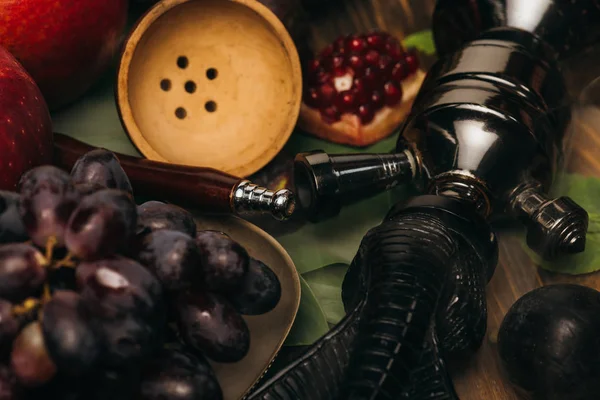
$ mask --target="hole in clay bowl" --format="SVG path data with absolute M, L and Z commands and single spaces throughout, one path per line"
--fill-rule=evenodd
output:
M 298 118 L 301 99 L 301 74 L 297 51 L 284 26 L 261 3 L 244 0 L 163 0 L 160 7 L 152 9 L 137 25 L 126 44 L 127 49 L 119 65 L 118 102 L 125 128 L 133 142 L 146 158 L 194 166 L 209 166 L 225 172 L 241 176 L 251 175 L 269 162 L 282 148 L 291 134 Z M 156 92 L 168 94 L 160 89 L 159 82 L 168 77 L 172 83 L 168 95 L 156 97 Z M 192 95 L 185 89 L 186 82 L 193 82 L 197 85 Z M 175 115 L 175 110 L 180 107 L 185 109 L 186 115 L 182 120 Z M 196 119 L 209 118 L 201 123 L 191 124 L 192 116 Z M 248 135 L 239 136 L 239 132 L 248 129 Z M 216 145 L 224 151 L 213 151 Z M 234 115 L 224 112 L 235 109 Z M 231 30 L 232 20 L 237 28 Z
M 196 86 L 195 82 L 191 81 L 187 81 L 184 86 L 186 92 L 190 93 L 190 94 L 195 92 L 196 90 Z
M 206 75 L 209 80 L 214 80 L 217 76 L 218 75 L 218 71 L 214 68 L 210 68 L 206 70 Z
M 205 109 L 209 112 L 215 112 L 217 108 L 217 106 L 216 102 L 213 101 L 209 101 L 205 103 Z
M 184 108 L 180 107 L 179 107 L 175 110 L 175 114 L 177 118 L 182 119 L 186 118 L 187 114 L 186 110 Z
M 179 68 L 184 69 L 189 65 L 189 61 L 187 57 L 185 56 L 179 56 L 177 60 L 177 64 Z
M 160 88 L 164 91 L 169 91 L 171 88 L 171 81 L 168 79 L 162 79 L 160 83 Z

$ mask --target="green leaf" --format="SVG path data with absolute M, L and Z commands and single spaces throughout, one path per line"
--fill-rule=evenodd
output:
M 408 36 L 403 40 L 403 44 L 405 48 L 413 47 L 422 52 L 428 55 L 436 55 L 436 50 L 434 42 L 433 35 L 431 30 L 426 30 L 424 31 L 417 32 Z
M 56 112 L 52 113 L 52 119 L 54 131 L 68 135 L 91 145 L 107 148 L 112 151 L 135 156 L 140 156 L 125 132 L 119 118 L 114 93 L 114 77 L 117 73 L 111 69 L 84 97 L 71 105 Z
M 335 263 L 317 270 L 312 271 L 303 275 L 303 277 L 311 288 L 325 314 L 328 324 L 336 324 L 345 316 L 345 312 L 341 295 L 341 289 L 344 278 L 349 266 L 348 264 Z
M 522 236 L 522 245 L 526 252 L 533 261 L 542 268 L 550 271 L 573 275 L 577 275 L 591 273 L 600 270 L 600 200 L 600 179 L 593 177 L 587 177 L 576 174 L 564 174 L 558 178 L 552 191 L 552 196 L 568 196 L 585 209 L 589 215 L 589 223 L 586 241 L 586 248 L 584 252 L 578 254 L 565 256 L 553 261 L 547 261 L 542 259 L 527 246 L 524 233 Z
M 330 330 L 324 312 L 310 287 L 302 277 L 300 277 L 301 287 L 301 299 L 299 309 L 293 326 L 285 342 L 285 346 L 295 346 L 310 345 Z

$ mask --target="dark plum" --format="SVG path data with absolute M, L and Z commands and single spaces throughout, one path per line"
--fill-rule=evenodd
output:
M 177 206 L 156 201 L 149 201 L 138 206 L 138 230 L 143 229 L 150 231 L 155 231 L 165 229 L 179 231 L 184 233 L 192 237 L 196 237 L 196 225 L 192 214 L 183 208 Z
M 78 265 L 76 271 L 76 279 L 83 301 L 94 315 L 107 319 L 123 317 L 133 313 L 145 319 L 152 320 L 164 318 L 164 306 L 162 298 L 162 289 L 160 283 L 154 275 L 144 267 L 135 261 L 124 257 L 112 258 L 114 259 L 99 260 L 91 262 L 84 262 Z
M 122 190 L 132 195 L 133 193 L 132 187 L 129 179 L 115 154 L 105 149 L 96 149 L 86 153 L 77 160 L 71 171 L 72 181 L 76 184 L 90 184 L 104 186 L 102 187 Z
M 251 258 L 248 271 L 243 281 L 241 288 L 233 295 L 229 299 L 238 312 L 244 315 L 259 315 L 267 313 L 276 307 L 281 297 L 281 288 L 279 280 L 276 274 L 267 266 L 261 261 Z
M 193 238 L 186 234 L 178 231 L 170 230 L 159 230 L 146 235 L 142 240 L 142 244 L 137 259 L 158 277 L 166 290 L 171 291 L 183 290 L 191 287 L 193 283 L 199 280 L 201 270 L 200 259 L 200 252 Z
M 205 359 L 177 350 L 165 350 L 145 368 L 140 390 L 140 394 L 137 400 L 223 400 L 223 394 L 212 368 Z
M 96 334 L 90 322 L 90 315 L 82 301 L 80 295 L 71 291 L 57 291 L 43 309 L 43 316 L 41 320 L 44 339 L 49 355 L 60 372 L 73 376 L 83 375 L 93 368 L 98 358 L 100 350 L 100 344 Z
M 4 365 L 0 365 L 0 400 L 19 400 L 23 399 L 22 392 L 18 386 L 16 379 L 14 375 L 8 366 Z
M 41 324 L 37 321 L 27 324 L 14 341 L 11 356 L 11 367 L 20 385 L 27 387 L 34 387 L 42 385 L 51 380 L 55 375 L 57 371 L 56 366 L 50 357 L 45 345 Z
M 79 192 L 75 189 L 70 180 L 70 176 L 64 171 L 52 166 L 42 166 L 30 170 L 21 177 L 19 184 L 20 199 L 19 210 L 21 218 L 31 240 L 38 246 L 45 247 L 52 244 L 60 247 L 64 245 L 64 236 L 67 224 L 72 213 L 78 205 L 80 198 Z
M 198 292 L 188 292 L 179 296 L 176 302 L 180 332 L 185 343 L 196 350 L 201 351 L 209 358 L 217 362 L 238 362 L 249 352 L 250 340 L 249 329 L 240 314 L 224 299 L 214 294 Z
M 0 243 L 22 242 L 28 240 L 28 235 L 19 213 L 19 208 L 20 196 L 18 193 L 6 191 L 0 191 Z
M 498 348 L 503 367 L 510 381 L 522 390 L 529 393 L 534 400 L 588 400 L 597 399 L 600 392 L 600 342 L 597 337 L 600 330 L 600 292 L 588 287 L 569 284 L 559 284 L 538 288 L 526 294 L 514 303 L 506 315 L 500 327 L 498 338 Z
M 206 287 L 209 291 L 220 293 L 230 293 L 239 288 L 248 269 L 249 260 L 249 256 L 246 250 L 238 243 L 226 235 L 215 231 L 201 231 L 197 233 L 196 242 L 201 254 L 203 274 Z
M 135 233 L 137 220 L 136 206 L 131 197 L 124 191 L 113 189 L 106 189 L 94 193 L 83 198 L 78 206 L 72 214 L 66 231 L 65 240 L 67 247 L 72 254 L 83 259 L 94 259 L 107 257 L 125 248 Z
M 46 278 L 46 260 L 39 250 L 30 245 L 22 243 L 16 244 L 8 244 L 0 245 L 0 297 L 12 301 L 21 301 L 36 292 L 42 285 Z

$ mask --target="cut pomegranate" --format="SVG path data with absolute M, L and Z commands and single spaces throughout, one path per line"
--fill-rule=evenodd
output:
M 386 32 L 374 32 L 361 35 L 352 35 L 338 38 L 321 52 L 318 57 L 308 62 L 304 70 L 305 82 L 305 92 L 300 116 L 299 125 L 303 130 L 329 141 L 357 146 L 367 146 L 389 136 L 405 117 L 408 112 L 425 76 L 424 72 L 419 68 L 419 60 L 416 51 L 404 49 L 399 41 Z

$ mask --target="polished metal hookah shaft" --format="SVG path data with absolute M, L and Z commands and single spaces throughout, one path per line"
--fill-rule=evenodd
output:
M 561 163 L 564 133 L 569 119 L 568 96 L 563 77 L 557 66 L 554 50 L 528 32 L 511 28 L 496 28 L 483 33 L 478 39 L 439 61 L 431 68 L 406 122 L 400 129 L 396 152 L 392 154 L 331 155 L 318 151 L 297 155 L 295 163 L 296 174 L 295 178 L 300 204 L 312 220 L 316 221 L 336 215 L 342 206 L 402 184 L 414 184 L 424 193 L 455 197 L 471 203 L 486 218 L 512 217 L 520 219 L 528 228 L 528 244 L 543 257 L 548 258 L 584 251 L 588 214 L 569 198 L 549 199 L 547 193 Z
M 367 232 L 345 279 L 363 282 L 367 289 L 339 398 L 346 400 L 380 399 L 457 400 L 444 360 L 447 355 L 466 357 L 480 347 L 486 331 L 487 317 L 485 288 L 497 265 L 498 244 L 490 222 L 498 218 L 516 218 L 526 225 L 528 246 L 547 259 L 584 251 L 589 215 L 569 197 L 552 198 L 547 194 L 562 162 L 565 131 L 570 118 L 568 92 L 557 60 L 574 53 L 577 45 L 589 43 L 583 36 L 600 31 L 600 3 L 592 1 L 508 0 L 438 1 L 433 27 L 440 54 L 444 55 L 431 68 L 400 132 L 394 154 L 332 155 L 317 151 L 297 155 L 295 163 L 295 181 L 300 205 L 314 222 L 337 214 L 342 206 L 401 184 L 413 184 L 422 194 L 395 205 L 380 225 Z M 454 33 L 440 30 L 453 26 L 462 28 L 458 36 L 470 41 L 459 43 L 443 39 Z

